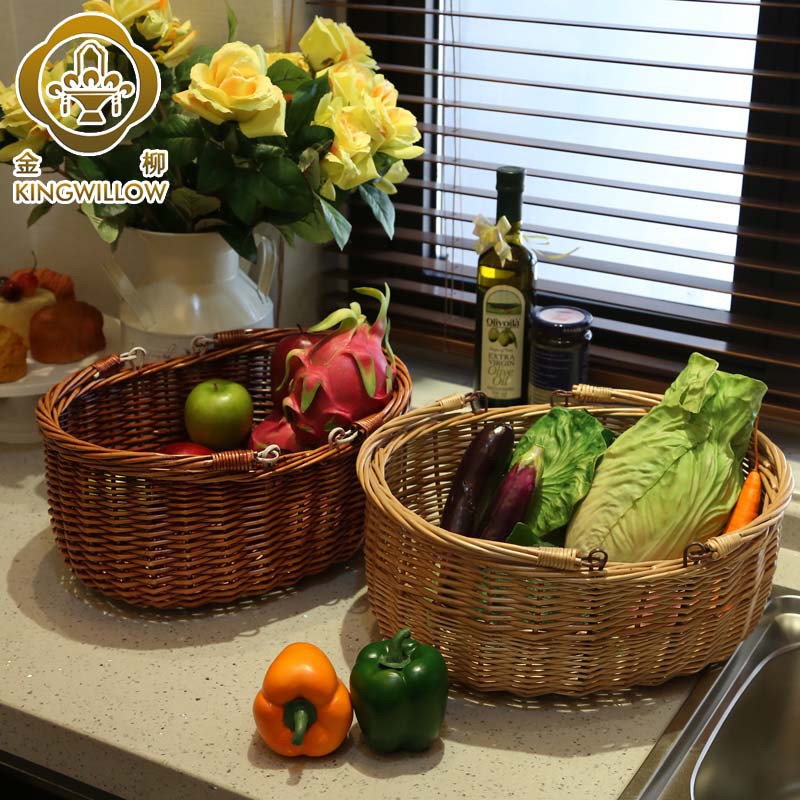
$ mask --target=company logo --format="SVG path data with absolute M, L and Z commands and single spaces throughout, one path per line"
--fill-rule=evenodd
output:
M 102 14 L 83 13 L 71 16 L 53 28 L 46 39 L 27 53 L 17 71 L 17 93 L 22 107 L 29 116 L 44 127 L 63 148 L 76 155 L 99 155 L 109 151 L 121 142 L 131 128 L 149 116 L 155 107 L 161 90 L 161 81 L 157 65 L 148 53 L 133 42 L 129 33 L 116 19 Z M 57 78 L 50 77 L 47 65 L 56 51 L 74 46 L 73 68 Z M 112 52 L 116 63 L 109 63 Z

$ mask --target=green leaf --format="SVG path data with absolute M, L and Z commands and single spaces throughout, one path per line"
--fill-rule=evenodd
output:
M 170 196 L 171 202 L 190 219 L 194 220 L 196 218 L 213 212 L 219 209 L 221 205 L 221 201 L 216 197 L 207 196 L 187 187 L 182 187 L 171 191 Z
M 156 116 L 152 114 L 130 129 L 126 137 L 126 141 L 132 141 L 150 133 L 157 123 Z M 109 151 L 113 153 L 115 151 Z
M 220 229 L 226 226 L 226 221 L 219 218 L 204 218 L 196 221 L 194 225 L 194 231 L 201 232 Z
M 167 202 L 157 206 L 152 206 L 152 213 L 151 218 L 155 221 L 149 229 L 172 233 L 184 233 L 191 232 L 192 226 L 183 213 L 182 214 L 168 198 Z
M 253 148 L 253 156 L 259 163 L 270 158 L 282 157 L 286 155 L 285 149 L 277 145 L 266 144 L 258 142 Z
M 313 211 L 304 217 L 288 225 L 280 227 L 281 233 L 286 237 L 290 244 L 295 235 L 313 244 L 325 244 L 334 238 L 328 225 L 320 203 L 317 202 Z
M 267 71 L 267 75 L 270 79 L 272 83 L 279 87 L 286 94 L 293 94 L 313 80 L 308 73 L 287 59 L 280 59 L 272 64 Z
M 530 525 L 519 521 L 507 538 L 505 542 L 518 545 L 536 547 L 556 547 L 557 545 L 545 540 L 535 532 Z
M 323 198 L 321 198 L 321 207 L 326 223 L 332 234 L 340 250 L 344 249 L 349 239 L 352 229 L 352 225 L 333 205 Z
M 159 71 L 161 79 L 161 88 L 160 101 L 170 103 L 173 95 L 178 89 L 178 83 L 174 71 L 166 67 L 160 66 Z
M 207 193 L 212 193 L 216 192 L 231 181 L 235 173 L 231 157 L 224 149 L 212 142 L 208 142 L 204 145 L 198 163 L 197 187 L 200 192 Z
M 256 190 L 258 175 L 249 171 L 236 169 L 232 181 L 224 188 L 224 196 L 228 206 L 235 216 L 247 226 L 252 226 L 255 222 L 259 204 L 259 200 Z
M 399 159 L 381 152 L 379 152 L 374 155 L 373 159 L 376 169 L 381 176 L 385 175 L 388 171 Z
M 320 156 L 317 150 L 312 147 L 309 147 L 301 153 L 298 162 L 298 166 L 312 191 L 316 192 L 319 188 L 321 181 Z
M 228 31 L 228 37 L 227 42 L 235 42 L 238 28 L 238 20 L 236 15 L 228 0 L 226 0 L 227 19 Z
M 195 64 L 200 63 L 208 64 L 216 51 L 208 46 L 200 46 L 195 48 L 189 56 L 176 67 L 175 74 L 178 84 L 182 89 L 189 85 L 191 69 Z
M 324 157 L 328 152 L 333 144 L 334 136 L 333 132 L 329 127 L 310 124 L 298 130 L 292 140 L 292 149 L 293 153 L 301 152 L 309 148 L 314 148 L 318 153 L 320 157 Z
M 375 217 L 380 222 L 390 240 L 394 237 L 395 214 L 395 209 L 389 196 L 371 183 L 365 183 L 358 187 L 360 195 L 372 211 Z
M 543 448 L 544 456 L 534 499 L 524 519 L 538 538 L 568 524 L 577 503 L 589 492 L 598 462 L 606 449 L 602 424 L 585 410 L 556 407 L 540 418 L 523 434 L 513 454 L 511 464 L 515 465 L 535 446 Z
M 123 204 L 94 204 L 94 212 L 100 219 L 107 219 L 120 216 L 128 211 L 129 207 L 127 204 L 121 203 Z
M 312 123 L 318 105 L 322 97 L 330 91 L 327 75 L 323 75 L 296 93 L 287 107 L 285 127 L 288 136 L 293 138 L 303 127 Z
M 219 229 L 219 232 L 228 243 L 244 259 L 253 263 L 257 260 L 257 248 L 253 234 L 251 229 L 230 225 Z
M 95 212 L 93 203 L 82 203 L 81 209 L 85 216 L 89 219 L 95 230 L 102 240 L 108 244 L 113 244 L 119 236 L 122 228 L 122 223 L 118 218 L 104 219 L 100 218 Z
M 41 165 L 46 168 L 50 168 L 54 169 L 61 165 L 64 161 L 65 155 L 65 151 L 54 142 L 48 142 L 40 154 L 43 160 Z
M 27 226 L 30 227 L 49 212 L 53 206 L 53 204 L 46 201 L 39 204 L 32 209 L 27 221 Z
M 256 175 L 254 186 L 257 199 L 262 206 L 279 211 L 290 212 L 301 217 L 313 210 L 314 198 L 302 173 L 295 162 L 286 157 L 266 160 Z
M 83 156 L 76 156 L 75 163 L 77 168 L 85 180 L 105 180 L 107 176 L 101 166 L 96 160 Z
M 182 114 L 174 114 L 157 124 L 148 138 L 148 144 L 155 149 L 166 149 L 169 154 L 170 168 L 179 168 L 195 160 L 201 153 L 205 143 L 202 127 L 198 119 Z

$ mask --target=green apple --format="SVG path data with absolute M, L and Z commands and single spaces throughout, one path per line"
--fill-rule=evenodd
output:
M 184 411 L 185 426 L 191 440 L 216 450 L 235 449 L 241 445 L 250 432 L 252 424 L 253 406 L 252 399 L 245 387 L 238 383 L 223 379 L 210 379 L 195 386 L 187 398 Z

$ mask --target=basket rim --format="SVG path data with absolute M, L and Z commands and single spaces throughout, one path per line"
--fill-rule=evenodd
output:
M 362 444 L 358 441 L 326 443 L 316 448 L 295 453 L 282 453 L 277 463 L 265 464 L 255 459 L 255 451 L 244 449 L 219 452 L 206 456 L 169 455 L 146 451 L 104 447 L 82 439 L 64 430 L 60 423 L 61 414 L 74 402 L 89 392 L 101 391 L 118 383 L 140 379 L 159 372 L 190 367 L 198 363 L 212 362 L 256 350 L 270 350 L 283 336 L 297 332 L 296 328 L 272 328 L 255 331 L 225 332 L 220 333 L 213 349 L 163 360 L 123 370 L 120 355 L 108 356 L 74 373 L 51 387 L 37 402 L 36 417 L 45 446 L 57 448 L 62 457 L 123 474 L 147 474 L 166 480 L 182 480 L 191 476 L 192 480 L 219 479 L 226 472 L 249 472 L 261 477 L 267 477 L 302 468 L 330 459 L 347 457 Z M 411 378 L 407 366 L 395 355 L 393 396 L 384 408 L 370 416 L 356 421 L 353 426 L 359 434 L 368 434 L 386 421 L 395 417 L 409 406 L 411 395 Z
M 684 557 L 644 562 L 622 562 L 608 561 L 598 565 L 593 553 L 585 554 L 570 548 L 539 548 L 485 540 L 456 534 L 430 522 L 404 506 L 392 492 L 386 481 L 384 467 L 394 451 L 409 441 L 450 426 L 454 420 L 468 415 L 478 423 L 505 419 L 521 414 L 531 417 L 540 416 L 553 408 L 552 404 L 527 405 L 501 408 L 471 414 L 468 407 L 475 395 L 464 394 L 448 397 L 389 422 L 367 438 L 358 457 L 357 472 L 368 499 L 397 522 L 398 518 L 417 535 L 424 537 L 434 544 L 463 553 L 468 552 L 506 570 L 551 574 L 555 570 L 580 580 L 589 578 L 605 580 L 655 574 L 665 576 L 673 572 L 707 568 L 707 564 L 723 560 L 744 545 L 753 544 L 774 527 L 791 501 L 794 484 L 792 472 L 782 451 L 762 432 L 758 431 L 759 467 L 764 483 L 765 498 L 762 513 L 744 528 L 705 540 L 705 551 L 700 557 Z M 580 396 L 592 398 L 595 388 L 602 399 L 623 404 L 606 406 L 600 401 L 569 406 L 605 416 L 643 416 L 663 395 L 581 386 Z

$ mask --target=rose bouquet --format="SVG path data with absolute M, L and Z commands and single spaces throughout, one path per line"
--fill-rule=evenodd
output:
M 9 161 L 28 147 L 43 158 L 43 166 L 74 180 L 126 181 L 140 178 L 140 157 L 145 149 L 168 152 L 170 189 L 164 204 L 84 204 L 81 208 L 102 239 L 113 246 L 125 226 L 174 234 L 216 230 L 244 258 L 255 260 L 254 227 L 271 222 L 290 243 L 295 235 L 318 244 L 334 239 L 342 248 L 349 238 L 350 225 L 339 209 L 348 196 L 357 190 L 391 237 L 395 213 L 389 196 L 408 174 L 403 162 L 422 154 L 415 115 L 397 105 L 398 90 L 377 71 L 370 48 L 345 25 L 318 16 L 300 40 L 298 52 L 265 52 L 261 47 L 236 40 L 236 17 L 229 10 L 229 41 L 217 50 L 194 45 L 197 34 L 189 21 L 176 20 L 166 0 L 87 0 L 83 9 L 113 16 L 129 29 L 135 42 L 151 52 L 161 75 L 162 94 L 152 115 L 131 130 L 124 142 L 105 154 L 91 157 L 73 155 L 51 140 L 46 130 L 28 118 L 20 106 L 13 86 L 0 86 L 0 161 Z M 109 62 L 127 78 L 131 67 L 123 56 L 109 49 Z M 61 61 L 46 65 L 50 75 L 72 68 L 70 52 Z M 57 108 L 63 122 L 77 126 L 74 108 Z M 35 206 L 29 225 L 49 211 L 49 205 Z

